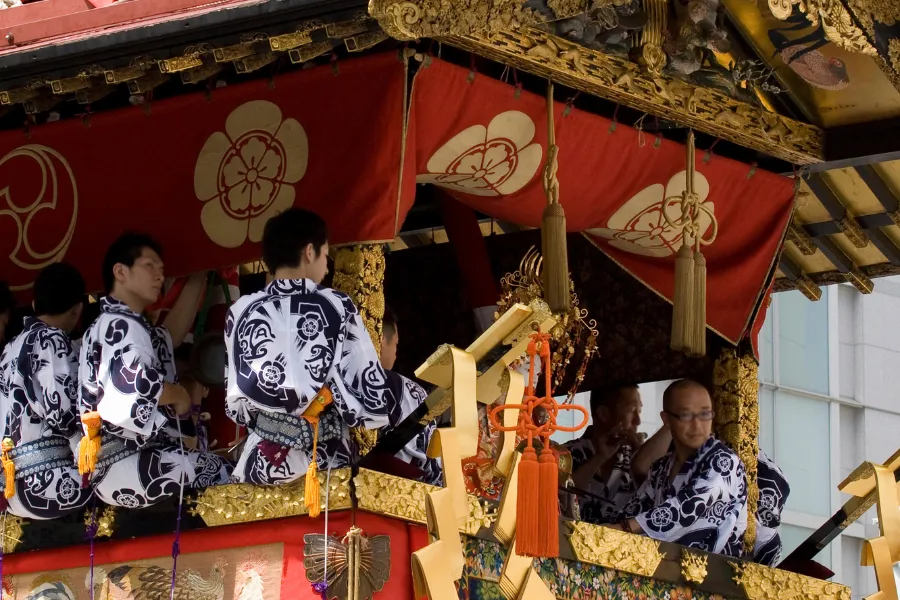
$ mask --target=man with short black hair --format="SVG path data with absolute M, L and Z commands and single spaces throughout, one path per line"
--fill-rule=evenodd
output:
M 158 300 L 164 280 L 164 267 L 159 244 L 144 234 L 126 233 L 109 247 L 103 262 L 103 276 L 108 295 L 100 300 L 101 314 L 85 333 L 80 356 L 81 416 L 85 434 L 82 445 L 97 436 L 97 421 L 102 419 L 101 449 L 95 465 L 89 465 L 98 497 L 108 504 L 134 508 L 152 505 L 178 494 L 181 486 L 204 487 L 226 482 L 230 476 L 230 464 L 214 454 L 188 450 L 183 442 L 184 428 L 190 427 L 191 398 L 185 389 L 178 384 L 171 366 L 166 367 L 160 357 L 160 349 L 165 346 L 165 360 L 170 363 L 172 342 L 164 327 L 152 328 L 144 316 L 146 309 Z
M 400 424 L 425 401 L 427 394 L 419 384 L 392 370 L 396 361 L 399 341 L 398 318 L 391 306 L 386 306 L 382 324 L 382 334 L 380 359 L 387 378 L 387 382 L 391 389 L 393 398 L 398 400 L 388 408 L 389 424 L 384 433 Z M 440 459 L 428 458 L 427 453 L 430 440 L 436 428 L 436 421 L 431 421 L 422 432 L 409 441 L 405 447 L 396 454 L 398 458 L 419 468 L 424 473 L 420 480 L 433 485 L 441 485 L 443 479 Z
M 76 327 L 81 314 L 86 285 L 79 272 L 69 264 L 57 263 L 49 266 L 38 275 L 33 287 L 35 317 L 26 317 L 23 331 L 11 341 L 0 365 L 0 417 L 5 424 L 3 439 L 11 439 L 14 448 L 8 453 L 14 468 L 14 488 L 9 499 L 9 512 L 18 517 L 36 519 L 54 519 L 76 511 L 83 507 L 91 496 L 90 488 L 83 489 L 73 454 L 81 437 L 77 417 L 77 357 L 68 334 Z M 11 481 L 2 481 L 4 489 Z
M 294 207 L 268 220 L 263 235 L 263 258 L 272 280 L 261 292 L 241 297 L 229 310 L 226 321 L 227 373 L 227 416 L 250 431 L 233 476 L 238 481 L 259 484 L 288 483 L 317 468 L 349 466 L 352 458 L 350 427 L 381 428 L 388 423 L 388 408 L 394 402 L 375 348 L 356 306 L 347 295 L 320 285 L 328 272 L 328 230 L 320 216 Z
M 712 552 L 738 557 L 742 556 L 743 538 L 747 523 L 747 483 L 744 465 L 736 453 L 712 436 L 712 422 L 714 415 L 710 396 L 704 385 L 689 379 L 682 379 L 671 384 L 664 393 L 661 417 L 671 432 L 674 449 L 653 464 L 646 480 L 624 511 L 620 528 L 633 533 L 643 533 L 652 538 Z

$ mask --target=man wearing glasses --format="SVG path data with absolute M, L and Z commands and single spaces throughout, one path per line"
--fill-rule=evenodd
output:
M 673 437 L 673 449 L 651 466 L 647 479 L 622 513 L 624 518 L 618 528 L 635 533 L 643 533 L 653 538 L 703 550 L 738 557 L 742 555 L 743 537 L 747 523 L 747 488 L 745 468 L 736 453 L 711 435 L 713 414 L 711 397 L 705 387 L 693 380 L 684 379 L 671 384 L 664 393 L 662 419 Z

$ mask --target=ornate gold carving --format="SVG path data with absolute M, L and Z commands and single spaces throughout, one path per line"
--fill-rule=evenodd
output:
M 821 299 L 822 293 L 821 288 L 805 275 L 802 275 L 794 282 L 795 288 L 805 295 L 810 301 L 817 301 Z
M 490 528 L 497 519 L 498 511 L 493 505 L 473 495 L 469 495 L 469 515 L 464 526 L 461 530 L 462 532 L 472 536 L 476 535 L 481 528 Z
M 252 55 L 255 53 L 252 42 L 245 41 L 235 45 L 214 49 L 213 55 L 216 62 L 232 62 Z
M 871 279 L 858 268 L 854 268 L 853 270 L 843 274 L 847 282 L 851 283 L 861 294 L 869 294 L 873 292 L 874 288 L 874 284 Z
M 374 448 L 377 443 L 378 435 L 378 430 L 370 429 L 360 426 L 350 428 L 350 432 L 353 439 L 361 456 L 365 456 Z
M 798 164 L 816 163 L 823 159 L 822 131 L 816 127 L 781 117 L 757 107 L 737 101 L 716 90 L 690 85 L 664 75 L 653 77 L 642 74 L 637 65 L 625 59 L 586 48 L 531 27 L 523 27 L 520 31 L 503 30 L 491 34 L 452 35 L 446 42 L 502 63 L 555 81 L 593 95 L 599 96 Z
M 35 97 L 40 93 L 39 89 L 25 86 L 0 92 L 0 105 L 8 105 L 20 103 L 23 103 Z
M 114 528 L 116 512 L 115 507 L 110 506 L 106 506 L 101 513 L 96 516 L 96 531 L 94 535 L 95 538 L 111 537 L 114 532 Z M 84 521 L 86 526 L 91 527 L 94 515 L 92 509 L 85 510 Z
M 318 42 L 299 47 L 295 49 L 290 50 L 289 55 L 291 62 L 295 64 L 307 62 L 332 50 L 333 46 L 328 42 Z
M 0 525 L 2 540 L 2 552 L 5 554 L 13 553 L 22 540 L 23 528 L 28 523 L 26 520 L 4 512 L 1 518 L 2 522 Z
M 655 77 L 659 77 L 667 62 L 667 57 L 662 47 L 667 27 L 668 0 L 643 0 L 644 11 L 647 15 L 647 22 L 642 32 L 641 42 L 642 46 L 642 57 L 648 72 Z
M 789 226 L 786 239 L 794 244 L 803 255 L 808 256 L 815 254 L 817 248 L 811 237 L 807 234 L 802 225 L 792 220 Z
M 386 516 L 398 518 L 417 523 L 426 523 L 426 495 L 441 488 L 420 482 L 376 472 L 361 468 L 354 480 L 356 497 L 360 509 Z
M 159 61 L 159 68 L 162 73 L 173 73 L 195 68 L 202 66 L 203 62 L 199 53 L 192 53 L 182 56 Z
M 567 523 L 573 532 L 567 535 L 577 560 L 652 578 L 664 555 L 659 550 L 660 542 L 644 536 L 640 536 L 605 527 L 578 521 Z
M 725 348 L 715 363 L 713 377 L 713 403 L 715 410 L 715 434 L 737 454 L 745 465 L 748 484 L 748 522 L 744 540 L 745 552 L 752 553 L 756 537 L 756 516 L 759 494 L 757 476 L 759 417 L 758 396 L 759 383 L 757 363 L 751 351 L 738 352 L 735 348 Z
M 698 584 L 702 584 L 707 575 L 707 571 L 708 555 L 695 553 L 684 547 L 681 554 L 681 572 L 684 579 L 689 582 Z
M 357 35 L 368 31 L 368 24 L 365 18 L 359 18 L 340 22 L 332 23 L 325 25 L 326 35 L 330 38 L 345 38 Z
M 335 270 L 333 288 L 348 294 L 358 308 L 364 324 L 376 349 L 380 353 L 382 328 L 385 305 L 383 285 L 385 262 L 382 244 L 366 244 L 343 247 L 337 250 L 334 257 Z
M 363 33 L 350 37 L 344 39 L 345 46 L 348 52 L 362 52 L 374 46 L 383 41 L 388 39 L 388 36 L 380 30 Z
M 869 238 L 857 222 L 851 215 L 847 214 L 838 224 L 841 230 L 852 244 L 858 248 L 865 248 L 869 243 Z
M 728 561 L 734 570 L 734 581 L 743 588 L 749 600 L 791 600 L 799 598 L 806 600 L 851 600 L 850 588 L 842 585 L 763 566 L 755 563 L 745 562 L 740 563 Z
M 404 41 L 453 35 L 466 35 L 485 32 L 495 32 L 505 29 L 515 29 L 523 25 L 535 24 L 544 20 L 539 13 L 524 7 L 524 0 L 495 0 L 489 3 L 482 0 L 457 0 L 450 2 L 443 0 L 369 0 L 368 14 L 377 20 L 384 31 L 393 38 Z
M 310 33 L 306 31 L 300 31 L 269 37 L 269 43 L 271 51 L 287 51 L 311 43 L 312 39 Z
M 308 514 L 308 510 L 304 498 L 305 476 L 292 483 L 275 486 L 261 486 L 250 484 L 230 484 L 210 487 L 203 491 L 194 502 L 195 507 L 190 510 L 192 514 L 199 515 L 207 526 L 215 526 L 280 518 Z M 351 508 L 351 501 L 349 483 L 351 472 L 350 468 L 332 469 L 330 477 L 330 491 L 328 495 L 328 510 L 338 510 Z M 323 508 L 326 497 L 326 482 L 329 472 L 320 470 L 317 474 L 320 484 L 320 498 Z

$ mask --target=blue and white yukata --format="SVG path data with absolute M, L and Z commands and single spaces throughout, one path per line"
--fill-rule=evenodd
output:
M 217 455 L 186 449 L 179 437 L 192 423 L 186 418 L 179 419 L 171 406 L 158 406 L 166 382 L 175 383 L 174 366 L 169 357 L 164 365 L 157 350 L 164 346 L 171 358 L 172 341 L 165 328 L 151 328 L 146 320 L 117 299 L 107 296 L 101 300 L 101 314 L 84 335 L 80 358 L 81 412 L 98 411 L 103 421 L 101 450 L 92 480 L 98 497 L 107 504 L 132 508 L 148 506 L 178 495 L 182 480 L 187 487 L 205 487 L 228 482 L 231 470 L 229 463 Z
M 436 421 L 431 421 L 424 429 L 411 440 L 397 453 L 396 457 L 422 470 L 423 474 L 421 480 L 432 485 L 443 485 L 443 477 L 440 459 L 432 459 L 427 456 L 428 446 L 436 428 Z M 427 394 L 419 384 L 393 371 L 385 371 L 387 379 L 393 398 L 399 400 L 389 407 L 389 421 L 391 425 L 395 426 L 400 424 L 425 401 Z
M 676 456 L 673 450 L 652 464 L 647 478 L 623 512 L 623 517 L 636 519 L 644 533 L 652 538 L 702 550 L 741 558 L 743 551 L 743 537 L 747 524 L 747 484 L 745 467 L 735 452 L 711 436 L 694 455 L 684 463 L 671 484 L 668 479 Z
M 789 485 L 783 472 L 761 449 L 758 456 L 758 482 L 759 496 L 757 512 L 757 525 L 753 561 L 768 566 L 775 566 L 780 560 L 782 548 L 782 543 L 778 529 L 781 524 L 781 515 L 790 491 Z
M 46 324 L 40 319 L 30 317 L 25 319 L 24 330 L 6 347 L 0 360 L 0 417 L 4 423 L 3 438 L 10 438 L 15 444 L 10 456 L 15 467 L 15 495 L 9 499 L 9 512 L 18 517 L 36 519 L 51 519 L 61 517 L 81 509 L 91 497 L 92 489 L 83 487 L 74 457 L 81 434 L 77 416 L 77 357 L 66 332 Z
M 226 412 L 230 418 L 250 431 L 234 474 L 234 480 L 259 484 L 287 483 L 298 479 L 307 472 L 312 450 L 313 428 L 301 415 L 326 385 L 330 390 L 334 402 L 320 414 L 316 458 L 318 469 L 349 466 L 352 457 L 349 427 L 381 428 L 388 424 L 389 408 L 396 403 L 375 349 L 357 308 L 346 294 L 319 285 L 308 279 L 275 280 L 258 293 L 241 297 L 229 310 L 226 321 L 227 377 Z

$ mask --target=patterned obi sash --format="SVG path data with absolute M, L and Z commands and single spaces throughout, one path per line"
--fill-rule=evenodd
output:
M 260 411 L 256 419 L 256 423 L 253 431 L 264 440 L 280 446 L 308 452 L 312 450 L 313 444 L 313 426 L 305 419 L 290 414 Z M 319 425 L 318 442 L 322 443 L 341 437 L 343 430 L 343 422 L 337 410 L 331 409 L 326 409 L 319 418 Z
M 15 479 L 19 480 L 42 471 L 64 467 L 73 467 L 77 466 L 67 438 L 55 436 L 40 439 L 35 441 L 18 445 L 11 450 L 9 454 L 15 467 Z
M 103 433 L 101 439 L 101 448 L 97 460 L 95 470 L 102 471 L 116 463 L 130 456 L 142 451 L 155 449 L 168 445 L 162 440 L 154 440 L 140 445 L 135 441 L 114 436 Z M 175 442 L 176 448 L 179 443 Z

